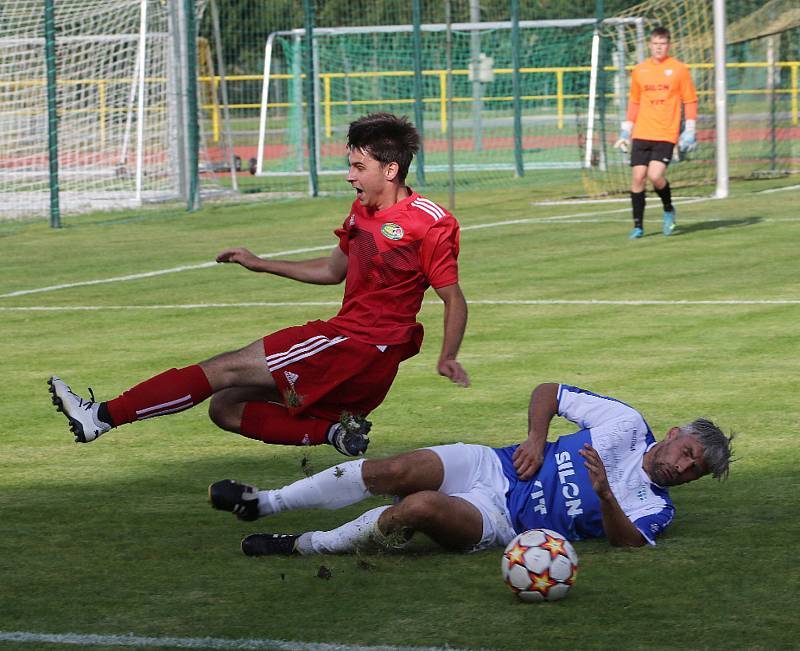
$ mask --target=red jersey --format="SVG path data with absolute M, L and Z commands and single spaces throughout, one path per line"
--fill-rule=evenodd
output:
M 378 345 L 413 344 L 418 352 L 422 340 L 423 328 L 416 320 L 426 289 L 430 286 L 441 288 L 458 282 L 459 225 L 456 219 L 442 207 L 412 191 L 412 195 L 386 209 L 377 212 L 366 209 L 356 199 L 341 229 L 336 229 L 340 248 L 349 257 L 343 304 L 338 314 L 327 322 L 339 332 L 360 341 Z

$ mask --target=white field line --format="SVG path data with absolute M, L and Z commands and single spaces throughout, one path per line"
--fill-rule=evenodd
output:
M 619 198 L 586 199 L 564 200 L 551 200 L 530 202 L 530 206 L 546 206 L 577 205 L 605 204 L 614 203 L 630 203 L 630 197 L 623 197 Z M 692 199 L 696 197 L 673 197 L 673 201 L 677 202 Z M 705 200 L 710 197 L 700 197 Z
M 135 280 L 186 271 L 213 267 L 219 264 L 213 261 L 206 262 L 141 273 L 84 281 L 54 285 L 0 294 L 0 299 L 53 291 L 70 288 Z M 629 212 L 629 206 L 620 209 L 574 213 L 570 214 L 545 217 L 526 218 L 462 226 L 460 231 L 466 231 L 522 224 L 546 224 L 554 222 L 569 223 L 600 223 L 606 220 L 596 218 L 601 215 L 609 215 Z M 328 244 L 319 246 L 261 254 L 260 257 L 267 258 L 326 250 L 331 250 L 335 244 Z M 683 205 L 714 200 L 713 197 L 699 197 L 676 202 Z M 800 218 L 777 218 L 764 221 L 798 221 Z M 681 218 L 684 223 L 699 220 L 689 220 Z M 725 221 L 704 219 L 701 221 Z
M 623 208 L 610 210 L 582 212 L 565 215 L 558 215 L 546 217 L 541 217 L 525 218 L 480 224 L 470 225 L 461 227 L 461 231 L 467 231 L 511 225 L 543 223 L 545 224 L 554 222 L 569 223 L 601 222 L 597 218 L 598 215 L 607 215 L 625 213 L 630 212 L 630 205 Z M 712 198 L 700 197 L 677 202 L 682 205 L 708 201 Z M 590 218 L 582 221 L 578 218 Z
M 180 266 L 161 270 L 93 280 L 62 284 L 26 290 L 21 290 L 0 295 L 0 298 L 5 298 L 51 291 L 68 288 L 127 281 L 186 271 L 213 267 L 219 264 L 215 261 Z M 259 256 L 266 258 L 334 249 L 334 244 L 262 254 Z
M 800 299 L 712 299 L 690 300 L 625 299 L 613 300 L 589 299 L 582 300 L 551 299 L 533 299 L 529 300 L 467 300 L 468 304 L 474 306 L 602 306 L 606 305 L 627 306 L 707 306 L 719 305 L 742 306 L 778 305 L 800 305 Z M 184 310 L 221 308 L 226 309 L 290 307 L 337 307 L 341 305 L 341 301 L 287 301 L 283 302 L 196 303 L 180 304 L 131 305 L 94 306 L 90 305 L 62 306 L 36 306 L 10 307 L 0 306 L 0 312 L 70 312 L 120 310 Z M 431 300 L 423 303 L 429 306 L 443 306 L 441 301 Z
M 86 647 L 91 646 L 115 646 L 144 648 L 148 647 L 229 650 L 318 651 L 461 651 L 451 647 L 401 647 L 384 645 L 378 646 L 368 646 L 327 643 L 310 643 L 281 640 L 259 639 L 249 639 L 158 637 L 147 637 L 130 634 L 118 635 L 79 634 L 72 633 L 58 634 L 47 634 L 22 631 L 0 631 L 0 641 L 40 644 L 60 644 Z
M 173 273 L 212 267 L 219 264 L 213 261 L 181 266 L 154 271 L 100 279 L 55 285 L 0 294 L 0 298 L 7 298 L 38 293 L 54 291 L 62 289 L 135 280 Z M 497 227 L 515 224 L 523 224 L 570 218 L 589 217 L 599 214 L 607 214 L 623 212 L 628 208 L 619 210 L 605 211 L 598 213 L 579 213 L 549 218 L 534 218 L 487 223 L 461 227 L 462 231 Z M 334 244 L 320 246 L 263 254 L 259 256 L 266 258 L 333 249 Z M 699 201 L 710 200 L 700 197 Z
M 795 185 L 785 186 L 783 187 L 764 190 L 757 192 L 757 194 L 762 194 L 780 192 L 790 190 L 796 190 L 800 189 L 800 183 Z

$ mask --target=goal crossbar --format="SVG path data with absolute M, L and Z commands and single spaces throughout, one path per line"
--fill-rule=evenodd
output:
M 313 28 L 313 36 L 332 35 L 413 32 L 415 26 L 407 24 L 393 25 L 350 26 L 323 28 Z M 596 24 L 596 19 L 580 19 L 520 20 L 519 28 L 564 28 L 577 27 Z M 476 31 L 511 30 L 513 26 L 512 21 L 497 21 L 493 22 L 476 22 L 450 23 L 450 31 Z M 420 25 L 420 30 L 424 32 L 445 32 L 448 28 L 447 23 L 429 23 Z M 603 19 L 602 23 L 606 25 L 629 24 L 634 24 L 640 19 L 628 17 L 617 18 L 612 17 Z M 296 29 L 277 31 L 271 33 L 280 36 L 304 36 L 306 32 L 302 27 Z

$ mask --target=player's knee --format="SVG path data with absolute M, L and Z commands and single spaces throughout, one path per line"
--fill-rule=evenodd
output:
M 212 386 L 217 389 L 221 389 L 229 386 L 235 383 L 237 373 L 237 369 L 235 365 L 236 358 L 230 353 L 224 353 L 199 363 L 199 365 L 203 370 Z
M 366 486 L 373 494 L 404 495 L 408 492 L 408 487 L 412 479 L 412 469 L 404 457 L 394 457 L 393 458 L 365 461 L 362 470 L 362 476 Z
M 234 432 L 238 431 L 239 422 L 235 422 L 236 420 L 233 407 L 225 398 L 223 393 L 213 395 L 210 401 L 208 411 L 209 417 L 213 423 L 222 429 Z
M 218 390 L 231 387 L 240 386 L 244 384 L 261 384 L 266 380 L 263 376 L 265 368 L 263 361 L 263 349 L 259 356 L 254 351 L 253 344 L 239 350 L 226 352 L 217 355 L 199 363 L 213 387 Z M 255 378 L 259 382 L 253 382 Z
M 442 514 L 440 494 L 434 491 L 422 491 L 408 496 L 399 503 L 400 518 L 405 526 L 425 531 L 428 528 L 437 523 L 441 518 Z

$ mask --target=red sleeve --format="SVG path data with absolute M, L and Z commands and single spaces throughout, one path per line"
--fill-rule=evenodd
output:
M 452 217 L 448 217 L 432 226 L 423 240 L 420 250 L 420 261 L 422 271 L 429 281 L 432 287 L 437 288 L 449 286 L 458 282 L 458 266 L 457 259 L 459 252 L 460 229 L 456 220 Z
M 349 229 L 345 226 L 343 226 L 334 230 L 334 234 L 338 237 L 339 241 L 338 245 L 344 254 L 348 254 L 349 246 Z
M 350 228 L 353 214 L 355 214 L 353 209 L 351 206 L 351 210 L 341 227 L 334 230 L 334 234 L 339 240 L 339 248 L 347 255 L 349 250 Z

